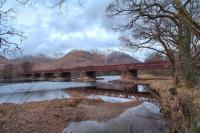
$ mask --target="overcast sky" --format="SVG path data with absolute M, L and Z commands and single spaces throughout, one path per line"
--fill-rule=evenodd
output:
M 133 53 L 122 48 L 118 39 L 120 34 L 116 32 L 111 28 L 119 24 L 120 20 L 108 17 L 105 10 L 107 6 L 112 0 L 82 0 L 81 6 L 76 2 L 72 2 L 68 3 L 67 7 L 63 6 L 62 10 L 58 8 L 49 8 L 49 4 L 37 4 L 22 6 L 17 6 L 17 18 L 15 22 L 16 27 L 25 33 L 26 39 L 21 46 L 24 51 L 23 54 L 33 54 L 43 53 L 51 56 L 55 56 L 57 54 L 64 54 L 74 49 L 88 50 L 97 49 L 105 52 L 109 52 L 113 50 L 121 51 L 126 52 L 133 55 Z M 143 54 L 137 52 L 134 56 L 140 59 L 144 58 Z

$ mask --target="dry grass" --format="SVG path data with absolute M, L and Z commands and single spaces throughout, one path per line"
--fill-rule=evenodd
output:
M 105 103 L 101 100 L 97 100 L 82 98 L 72 98 L 68 99 L 60 100 L 55 100 L 39 102 L 35 102 L 25 103 L 20 105 L 10 104 L 0 104 L 0 110 L 4 111 L 0 112 L 2 125 L 1 124 L 0 132 L 5 133 L 12 133 L 16 132 L 25 133 L 29 132 L 52 133 L 57 133 L 61 132 L 63 128 L 67 127 L 67 124 L 72 121 L 93 120 L 101 121 L 108 120 L 119 115 L 128 108 L 136 106 L 140 104 L 140 102 L 136 101 L 124 103 Z M 19 107 L 16 109 L 13 111 L 15 107 Z
M 173 84 L 175 83 L 173 79 L 166 79 L 164 80 L 150 80 L 148 81 L 152 89 L 159 93 L 160 97 L 159 96 L 161 103 L 161 110 L 165 116 L 168 121 L 169 125 L 171 129 L 171 132 L 175 132 L 175 131 L 179 133 L 186 132 L 190 133 L 191 132 L 195 132 L 194 129 L 195 127 L 194 122 L 196 121 L 200 121 L 200 114 L 199 110 L 200 102 L 200 85 L 195 88 L 187 88 L 182 84 L 177 85 Z
M 156 89 L 159 88 L 163 88 L 162 85 L 165 84 L 166 80 L 167 82 L 171 82 L 172 81 L 172 77 L 170 76 L 157 76 L 149 74 L 139 74 L 137 78 L 133 79 L 132 77 L 128 78 L 123 78 L 123 76 L 121 81 L 113 81 L 116 82 L 120 82 L 124 84 L 151 84 L 155 82 L 157 85 L 156 84 Z M 171 84 L 172 83 L 168 84 L 171 85 Z
M 143 74 L 139 74 L 139 78 L 144 79 L 171 79 L 173 77 L 169 76 L 154 76 L 156 75 L 141 73 Z
M 181 133 L 185 132 L 189 133 L 194 132 L 195 124 L 193 124 L 197 121 L 200 121 L 200 85 L 195 88 L 188 88 L 182 83 L 181 82 L 177 85 L 175 85 L 175 81 L 172 77 L 162 76 L 154 76 L 150 74 L 140 74 L 138 79 L 125 81 L 120 81 L 123 83 L 147 84 L 149 84 L 151 88 L 159 94 L 158 98 L 159 98 L 161 105 L 161 110 L 169 124 L 170 132 L 176 132 Z
M 184 133 L 190 133 L 194 132 L 195 126 L 194 122 L 195 123 L 196 121 L 200 121 L 200 111 L 199 113 L 200 105 L 200 87 L 198 86 L 195 88 L 188 88 L 182 83 L 181 82 L 177 85 L 175 85 L 175 81 L 172 77 L 160 76 L 155 76 L 148 74 L 140 74 L 138 78 L 139 79 L 131 80 L 123 80 L 118 82 L 126 83 L 143 84 L 149 84 L 152 89 L 159 94 L 158 98 L 160 101 L 161 107 L 161 111 L 164 115 L 168 123 L 169 127 L 169 132 Z
M 195 124 L 193 124 L 197 121 L 200 121 L 200 86 L 198 86 L 194 88 L 188 88 L 181 82 L 177 85 L 175 85 L 175 81 L 172 77 L 168 76 L 154 76 L 150 74 L 144 74 L 144 73 L 139 75 L 138 79 L 133 80 L 123 81 L 121 81 L 126 83 L 145 84 L 149 84 L 152 89 L 159 94 L 158 98 L 159 98 L 161 105 L 161 110 L 169 124 L 169 129 L 172 129 L 168 132 L 189 133 L 194 132 L 195 128 Z

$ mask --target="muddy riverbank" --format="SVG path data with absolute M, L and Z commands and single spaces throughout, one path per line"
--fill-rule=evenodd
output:
M 71 122 L 87 120 L 104 121 L 116 117 L 127 109 L 131 107 L 135 107 L 141 103 L 141 101 L 134 101 L 123 103 L 106 103 L 99 99 L 93 100 L 95 99 L 77 98 L 69 98 L 71 99 L 54 100 L 50 101 L 25 103 L 20 105 L 14 104 L 1 104 L 0 107 L 0 132 L 9 133 L 23 133 L 34 132 L 47 133 L 45 132 L 52 133 L 59 133 Z

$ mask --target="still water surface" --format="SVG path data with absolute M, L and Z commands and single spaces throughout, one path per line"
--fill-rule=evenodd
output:
M 147 91 L 147 86 L 139 85 L 135 86 L 131 86 L 131 90 L 130 88 L 128 92 L 125 92 L 124 88 L 125 87 L 121 85 L 116 83 L 109 82 L 109 81 L 116 80 L 120 78 L 119 76 L 100 76 L 98 81 L 96 82 L 73 82 L 75 81 L 69 82 L 47 82 L 49 81 L 43 82 L 21 83 L 1 83 L 0 86 L 0 103 L 18 103 L 20 104 L 25 102 L 36 101 L 40 101 L 56 99 L 68 98 L 73 97 L 69 94 L 69 90 L 71 92 L 72 90 L 77 92 L 78 94 L 81 89 L 84 93 L 89 91 L 89 93 L 85 96 L 88 98 L 95 99 L 100 98 L 104 100 L 106 102 L 113 102 L 111 103 L 120 102 L 126 102 L 134 99 L 135 97 L 131 94 L 133 93 L 135 94 L 145 92 Z M 103 89 L 98 89 L 101 88 Z
M 65 91 L 66 89 L 71 88 L 90 87 L 94 86 L 94 83 L 80 82 L 33 82 L 31 83 L 18 83 L 6 84 L 0 85 L 0 103 L 19 103 L 34 101 L 41 101 L 48 100 L 65 98 L 69 98 L 70 96 Z
M 155 104 L 147 102 L 145 102 L 140 105 L 129 109 L 117 117 L 107 121 L 100 122 L 88 120 L 89 121 L 74 122 L 70 123 L 67 128 L 66 128 L 61 132 L 64 133 L 165 133 L 165 126 L 164 128 L 165 123 L 161 117 L 160 111 L 158 106 Z

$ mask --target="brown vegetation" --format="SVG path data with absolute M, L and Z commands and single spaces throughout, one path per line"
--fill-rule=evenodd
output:
M 180 84 L 176 86 L 174 86 L 174 80 L 172 79 L 168 79 L 164 80 L 161 80 L 149 81 L 151 88 L 152 88 L 157 92 L 158 92 L 160 96 L 159 97 L 162 109 L 161 110 L 165 116 L 166 120 L 168 121 L 170 132 L 187 133 L 195 132 L 196 127 L 195 123 L 200 120 L 200 108 L 199 110 L 200 104 L 200 88 L 198 85 L 196 88 L 192 89 L 188 89 L 182 85 Z
M 197 124 L 200 120 L 200 86 L 196 86 L 196 88 L 191 88 L 189 89 L 182 83 L 177 84 L 179 85 L 175 85 L 175 81 L 173 77 L 169 76 L 158 76 L 149 74 L 145 74 L 143 73 L 139 75 L 138 79 L 127 81 L 114 81 L 116 82 L 120 82 L 124 84 L 128 84 L 132 83 L 137 84 L 149 84 L 152 90 L 158 94 L 159 95 L 155 95 L 160 102 L 161 107 L 161 111 L 163 114 L 168 124 L 168 132 L 171 133 L 195 133 L 200 131 L 200 127 L 197 127 Z
M 54 133 L 61 132 L 63 128 L 65 128 L 69 122 L 76 121 L 86 120 L 90 119 L 91 120 L 95 120 L 99 121 L 108 120 L 118 115 L 128 108 L 138 105 L 141 102 L 135 101 L 136 102 L 121 103 L 114 103 L 116 104 L 108 103 L 104 103 L 100 100 L 93 100 L 81 98 L 74 98 L 70 99 L 57 100 L 40 102 L 25 103 L 20 105 L 10 104 L 0 104 L 0 123 L 1 125 L 0 132 L 9 133 L 13 133 L 17 132 L 24 133 L 31 132 L 50 133 Z
M 24 62 L 20 65 L 21 67 L 22 73 L 27 73 L 31 71 L 32 71 L 33 67 L 33 64 L 30 62 Z
M 18 78 L 16 79 L 19 79 L 19 76 L 20 74 L 32 71 L 33 66 L 32 63 L 28 62 L 24 62 L 21 64 L 14 64 L 8 63 L 10 64 L 5 64 L 2 70 L 1 71 L 1 78 L 4 79 L 9 80 L 14 79 Z

